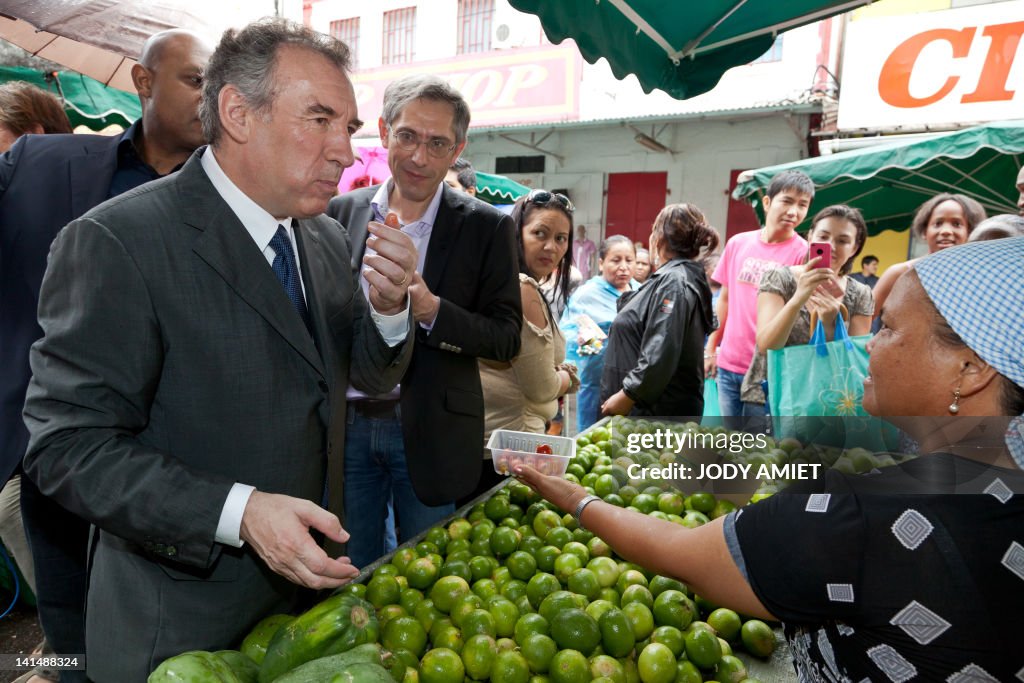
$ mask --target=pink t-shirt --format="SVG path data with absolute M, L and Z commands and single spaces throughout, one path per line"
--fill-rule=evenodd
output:
M 763 229 L 737 234 L 728 240 L 722 257 L 711 278 L 728 288 L 728 312 L 724 335 L 719 344 L 717 365 L 735 373 L 745 374 L 752 360 L 756 345 L 757 299 L 761 279 L 764 273 L 774 269 L 804 262 L 809 244 L 798 234 L 783 242 L 767 243 L 761 240 Z

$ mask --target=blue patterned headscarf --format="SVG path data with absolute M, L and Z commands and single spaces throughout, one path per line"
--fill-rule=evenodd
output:
M 970 349 L 1001 374 L 1017 385 L 1024 387 L 1024 236 L 967 244 L 936 252 L 916 264 L 915 269 L 927 294 L 939 312 Z M 1011 423 L 1007 433 L 1006 442 L 1017 465 L 1024 470 L 1024 416 L 1017 416 Z

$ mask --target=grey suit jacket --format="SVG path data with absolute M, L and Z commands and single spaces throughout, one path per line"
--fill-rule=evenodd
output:
M 377 392 L 390 390 L 406 368 L 412 343 L 390 349 L 381 338 L 351 272 L 347 241 L 340 225 L 325 217 L 299 221 L 296 233 L 314 336 L 309 334 L 258 247 L 210 183 L 200 164 L 201 148 L 178 174 L 146 185 L 103 204 L 67 226 L 55 239 L 40 296 L 39 320 L 45 335 L 30 352 L 33 374 L 24 411 L 31 442 L 23 465 L 42 491 L 99 528 L 91 562 L 87 620 L 88 673 L 97 683 L 142 681 L 162 659 L 185 650 L 233 647 L 260 616 L 290 607 L 296 588 L 269 570 L 251 548 L 233 549 L 213 541 L 219 517 L 232 482 L 241 481 L 266 491 L 320 501 L 328 474 L 331 510 L 341 515 L 346 384 Z

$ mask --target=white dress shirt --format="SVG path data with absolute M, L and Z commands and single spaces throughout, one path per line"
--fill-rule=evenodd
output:
M 224 172 L 216 160 L 212 148 L 208 147 L 201 157 L 201 164 L 216 191 L 239 219 L 271 266 L 277 255 L 269 244 L 280 226 L 284 226 L 292 246 L 297 268 L 300 268 L 299 255 L 296 243 L 293 222 L 290 217 L 276 218 L 267 212 L 237 187 Z M 215 536 L 217 542 L 238 547 L 243 545 L 240 535 L 240 526 L 247 501 L 255 488 L 241 483 L 235 483 L 229 492 L 220 516 Z M 393 347 L 404 341 L 408 334 L 408 300 L 405 309 L 396 315 L 381 315 L 370 306 L 371 316 L 386 343 Z M 304 282 L 300 278 L 304 298 L 306 289 Z

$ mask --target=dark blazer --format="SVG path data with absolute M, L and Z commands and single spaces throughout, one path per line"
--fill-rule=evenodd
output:
M 440 309 L 430 334 L 417 324 L 416 342 L 410 367 L 401 381 L 401 409 L 405 454 L 410 478 L 418 498 L 427 505 L 445 504 L 472 491 L 478 483 L 483 454 L 484 410 L 477 358 L 509 361 L 519 353 L 522 316 L 514 227 L 510 218 L 482 201 L 445 187 L 429 243 L 422 277 L 431 291 L 441 299 Z M 374 218 L 371 202 L 378 186 L 351 191 L 332 200 L 327 213 L 349 229 L 354 272 L 358 272 L 365 249 L 368 222 Z
M 70 224 L 56 238 L 40 296 L 39 318 L 45 335 L 31 351 L 32 376 L 24 413 L 31 437 L 24 467 L 41 490 L 100 529 L 90 568 L 86 631 L 90 679 L 100 682 L 142 681 L 163 658 L 194 648 L 213 650 L 235 646 L 259 617 L 290 607 L 296 587 L 267 569 L 251 548 L 234 549 L 214 542 L 216 527 L 229 489 L 236 480 L 264 491 L 320 501 L 328 475 L 331 509 L 340 515 L 347 385 L 351 383 L 367 391 L 386 392 L 402 377 L 412 344 L 388 348 L 368 314 L 366 302 L 351 273 L 348 246 L 343 230 L 326 216 L 297 222 L 299 253 L 314 334 L 308 332 L 260 250 L 209 181 L 199 162 L 203 147 L 175 174 L 118 196 Z
M 43 333 L 36 320 L 38 296 L 51 242 L 61 228 L 107 198 L 110 182 L 116 166 L 117 147 L 124 136 L 78 135 L 24 135 L 0 159 L 0 369 L 0 460 L 0 486 L 16 471 L 27 448 L 28 434 L 22 419 L 25 391 L 31 375 L 28 360 L 29 348 Z M 134 134 L 134 125 L 125 135 Z

